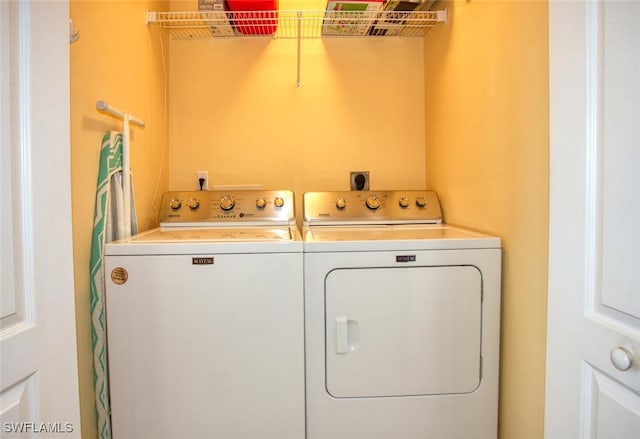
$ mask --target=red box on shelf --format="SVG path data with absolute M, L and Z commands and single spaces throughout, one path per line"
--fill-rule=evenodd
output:
M 278 0 L 227 0 L 228 7 L 231 12 L 232 22 L 238 32 L 249 35 L 270 35 L 275 33 L 277 29 L 278 15 Z

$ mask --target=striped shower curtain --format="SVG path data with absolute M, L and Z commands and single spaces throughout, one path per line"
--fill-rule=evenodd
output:
M 90 282 L 92 331 L 94 362 L 94 379 L 98 428 L 99 439 L 111 439 L 111 430 L 108 373 L 106 342 L 104 252 L 105 243 L 124 237 L 125 221 L 123 212 L 124 198 L 122 183 L 122 135 L 114 130 L 105 134 L 102 140 L 94 217 L 94 224 L 91 249 L 90 268 Z M 131 189 L 131 234 L 137 233 L 137 225 L 133 193 Z

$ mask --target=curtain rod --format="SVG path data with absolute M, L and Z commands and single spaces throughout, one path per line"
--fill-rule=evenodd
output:
M 125 116 L 128 116 L 128 120 L 133 123 L 144 128 L 145 124 L 143 120 L 136 118 L 131 115 L 120 110 L 114 107 L 110 106 L 105 102 L 99 99 L 96 104 L 97 110 L 101 111 L 123 120 L 125 119 Z

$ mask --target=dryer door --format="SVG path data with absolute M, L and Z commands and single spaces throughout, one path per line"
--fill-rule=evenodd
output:
M 333 397 L 380 397 L 470 393 L 479 386 L 481 377 L 481 342 L 482 276 L 475 266 L 432 266 L 428 267 L 401 267 L 337 269 L 327 274 L 325 295 L 326 303 L 325 319 L 326 341 L 326 388 Z

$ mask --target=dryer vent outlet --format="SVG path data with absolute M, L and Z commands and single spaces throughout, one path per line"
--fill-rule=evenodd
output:
M 370 184 L 369 175 L 369 171 L 350 171 L 350 190 L 355 191 L 365 191 L 369 190 L 369 182 Z

